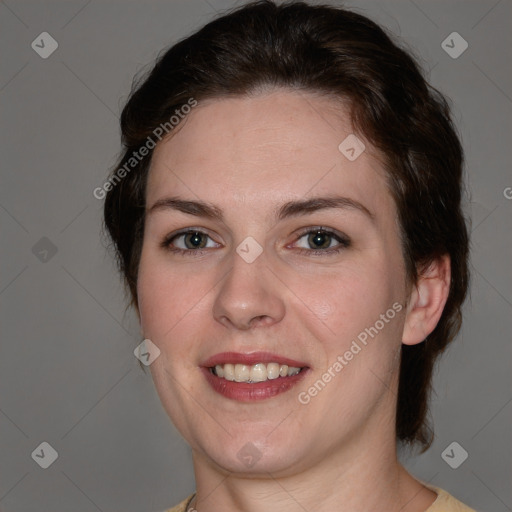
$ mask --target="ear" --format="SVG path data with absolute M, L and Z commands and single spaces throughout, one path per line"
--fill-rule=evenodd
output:
M 433 261 L 426 270 L 422 272 L 418 278 L 418 282 L 414 285 L 410 294 L 405 321 L 402 342 L 407 345 L 414 345 L 422 342 L 435 328 L 441 316 L 449 294 L 451 278 L 451 268 L 449 255 L 445 255 Z

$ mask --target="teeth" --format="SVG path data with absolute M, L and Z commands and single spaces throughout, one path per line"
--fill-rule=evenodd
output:
M 260 363 L 255 365 L 251 367 L 250 372 L 250 380 L 253 382 L 261 382 L 267 380 L 268 375 L 267 374 L 267 368 L 264 364 Z
M 280 365 L 277 363 L 269 363 L 266 368 L 267 373 L 267 377 L 270 381 L 271 380 L 278 378 L 280 374 Z
M 216 365 L 213 371 L 218 377 L 231 381 L 242 382 L 262 382 L 268 380 L 273 380 L 279 377 L 284 377 L 297 375 L 303 368 L 293 367 L 284 364 L 282 365 L 276 362 L 272 362 L 267 364 L 259 363 L 251 366 L 242 364 L 234 364 L 229 363 L 222 365 Z
M 224 364 L 224 377 L 226 380 L 233 381 L 235 380 L 235 376 L 234 365 L 230 364 L 226 364 L 225 366 Z
M 235 375 L 235 381 L 238 382 L 246 382 L 249 380 L 251 368 L 249 366 L 241 364 L 236 364 L 235 367 L 234 371 Z

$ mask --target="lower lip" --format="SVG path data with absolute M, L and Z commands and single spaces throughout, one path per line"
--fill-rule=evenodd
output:
M 213 390 L 227 398 L 244 402 L 249 402 L 267 399 L 288 391 L 302 380 L 309 369 L 305 368 L 296 375 L 287 377 L 280 377 L 274 379 L 256 383 L 239 382 L 231 381 L 215 376 L 208 368 L 202 367 L 201 369 Z

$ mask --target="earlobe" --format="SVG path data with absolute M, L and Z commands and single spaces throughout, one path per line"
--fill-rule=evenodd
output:
M 441 316 L 449 294 L 451 278 L 451 268 L 449 255 L 444 255 L 433 261 L 419 276 L 417 283 L 412 289 L 409 300 L 402 338 L 402 342 L 407 345 L 412 345 L 420 343 L 434 330 Z

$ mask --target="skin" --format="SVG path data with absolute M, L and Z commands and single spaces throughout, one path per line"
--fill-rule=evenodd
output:
M 197 105 L 173 134 L 156 146 L 149 175 L 146 200 L 147 212 L 138 280 L 138 307 L 143 335 L 157 345 L 162 353 L 149 367 L 160 399 L 171 420 L 192 448 L 197 494 L 192 504 L 197 511 L 323 511 L 342 510 L 419 512 L 427 509 L 438 496 L 407 473 L 396 458 L 395 421 L 400 345 L 420 343 L 438 322 L 448 294 L 450 267 L 448 256 L 435 261 L 414 287 L 407 282 L 400 244 L 396 207 L 387 187 L 379 155 L 361 135 L 367 149 L 353 162 L 343 156 L 337 146 L 353 131 L 345 106 L 321 95 L 277 89 L 249 97 L 208 100 Z M 248 403 L 230 400 L 212 390 L 198 367 L 209 357 L 223 351 L 249 352 L 268 350 L 306 363 L 312 371 L 296 387 L 270 399 Z M 404 307 L 306 406 L 297 401 L 299 392 L 308 390 L 349 347 L 357 335 L 374 324 L 396 302 Z M 373 219 L 356 209 L 326 209 L 278 221 L 271 216 L 274 209 L 285 202 L 335 194 L 356 200 L 372 213 Z M 168 209 L 148 211 L 156 201 L 171 196 L 210 202 L 225 212 L 223 222 Z M 320 226 L 344 234 L 352 242 L 338 253 L 311 255 L 316 245 L 298 230 Z M 165 237 L 183 228 L 200 228 L 207 246 L 202 254 L 194 256 L 190 237 L 179 236 L 171 244 L 190 251 L 186 256 L 170 252 L 160 245 Z M 245 261 L 235 250 L 248 235 L 254 238 L 264 250 L 251 264 Z M 236 454 L 249 442 L 261 458 L 250 468 Z M 325 247 L 339 247 L 337 239 L 327 237 Z

